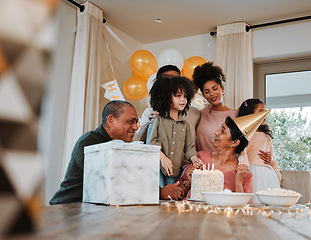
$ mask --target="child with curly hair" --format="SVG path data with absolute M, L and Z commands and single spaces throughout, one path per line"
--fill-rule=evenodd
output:
M 198 157 L 195 148 L 195 143 L 191 133 L 190 126 L 183 118 L 189 108 L 191 101 L 194 96 L 194 90 L 191 82 L 188 78 L 182 77 L 176 77 L 172 78 L 160 78 L 156 80 L 150 91 L 150 104 L 153 109 L 159 113 L 148 128 L 146 143 L 149 144 L 161 146 L 160 159 L 161 164 L 160 179 L 160 187 L 175 183 L 179 177 L 181 172 L 183 156 L 184 157 L 195 166 L 200 167 L 202 163 Z
M 253 192 L 255 193 L 260 190 L 266 190 L 269 188 L 273 188 L 280 187 L 280 184 L 282 177 L 279 170 L 277 160 L 276 160 L 273 152 L 273 148 L 271 140 L 272 136 L 272 132 L 266 123 L 266 118 L 261 124 L 255 133 L 250 140 L 246 150 L 251 171 L 253 175 Z M 248 99 L 242 103 L 238 111 L 238 117 L 248 115 L 254 113 L 265 111 L 265 107 L 263 103 L 260 99 Z M 259 203 L 258 199 L 253 197 L 253 203 Z

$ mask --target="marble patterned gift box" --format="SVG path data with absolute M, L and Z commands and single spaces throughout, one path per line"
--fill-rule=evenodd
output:
M 111 205 L 151 204 L 159 204 L 159 180 L 160 158 L 160 147 L 151 145 L 140 144 L 136 142 L 130 143 L 125 143 L 122 141 L 112 141 L 110 142 L 85 147 L 84 152 L 85 156 L 84 167 L 83 198 L 83 202 L 100 203 Z

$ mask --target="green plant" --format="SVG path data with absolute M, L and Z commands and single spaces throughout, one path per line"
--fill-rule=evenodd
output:
M 311 170 L 311 124 L 307 122 L 307 116 L 303 117 L 302 112 L 302 108 L 297 112 L 293 111 L 283 110 L 272 111 L 268 116 L 267 123 L 273 133 L 273 137 L 272 141 L 274 149 L 275 156 L 278 160 L 279 168 L 282 170 Z

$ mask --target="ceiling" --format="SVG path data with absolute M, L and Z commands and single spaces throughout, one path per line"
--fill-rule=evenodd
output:
M 216 26 L 233 22 L 244 21 L 251 25 L 311 15 L 311 0 L 215 0 L 89 0 L 104 11 L 104 17 L 107 22 L 140 42 L 144 44 L 195 35 L 204 34 L 215 30 Z M 162 18 L 164 22 L 158 23 L 153 20 L 157 18 Z M 81 0 L 77 0 L 77 2 L 84 2 Z

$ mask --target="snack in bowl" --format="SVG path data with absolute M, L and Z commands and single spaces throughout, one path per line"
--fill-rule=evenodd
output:
M 202 192 L 202 196 L 203 196 L 205 201 L 207 204 L 219 206 L 224 207 L 228 206 L 233 207 L 242 206 L 248 203 L 253 194 L 251 193 L 247 193 L 231 192 L 230 190 L 226 189 L 225 190 L 218 192 Z
M 301 194 L 294 191 L 280 188 L 269 188 L 266 190 L 258 191 L 257 190 L 256 195 L 260 201 L 262 203 L 266 205 L 275 205 L 285 207 L 289 207 L 297 203 L 297 202 L 301 196 Z

